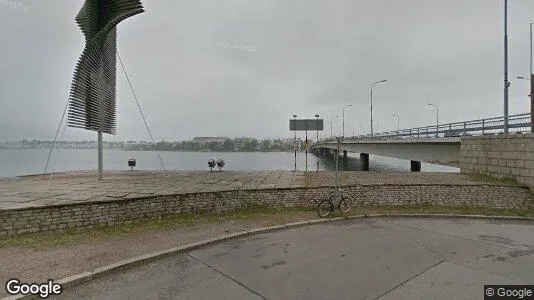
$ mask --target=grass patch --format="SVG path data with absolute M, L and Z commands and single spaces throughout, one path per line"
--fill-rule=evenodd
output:
M 454 207 L 435 205 L 420 205 L 400 206 L 385 205 L 377 207 L 360 207 L 354 208 L 351 214 L 357 215 L 366 214 L 364 215 L 375 214 L 449 214 L 472 215 L 501 216 L 511 216 L 534 217 L 534 210 L 530 209 L 526 209 L 522 210 L 518 209 L 512 209 L 490 208 L 470 206 L 462 206 Z
M 469 177 L 475 181 L 482 182 L 490 184 L 501 184 L 517 186 L 521 186 L 522 185 L 515 180 L 516 179 L 506 178 L 499 178 L 487 175 L 481 174 L 478 174 L 474 175 L 469 175 Z
M 99 227 L 88 229 L 72 229 L 59 233 L 37 234 L 27 234 L 11 237 L 0 238 L 0 248 L 16 246 L 31 247 L 40 249 L 89 241 L 98 242 L 126 236 L 151 230 L 170 230 L 208 224 L 212 225 L 230 221 L 243 224 L 249 223 L 253 226 L 259 226 L 253 222 L 269 220 L 271 224 L 282 224 L 288 222 L 300 221 L 318 218 L 315 207 L 276 208 L 250 203 L 245 207 L 235 212 L 217 213 L 199 213 L 183 215 L 173 215 L 157 218 L 121 224 L 109 227 Z M 465 206 L 453 207 L 434 205 L 417 205 L 403 206 L 383 205 L 380 206 L 353 207 L 349 215 L 394 214 L 448 214 L 500 216 L 518 216 L 534 218 L 534 206 L 523 210 L 515 209 L 503 209 Z M 344 216 L 338 212 L 330 215 L 330 217 Z
M 398 206 L 391 205 L 373 206 L 357 207 L 353 207 L 347 215 L 352 216 L 380 214 L 390 215 L 401 214 L 442 214 L 465 215 L 503 216 L 517 216 L 521 217 L 534 218 L 534 208 L 528 208 L 523 210 L 517 209 L 512 209 L 490 208 L 470 206 L 461 206 L 455 207 L 425 204 L 420 205 Z M 330 214 L 327 218 L 334 218 L 344 216 L 338 210 L 334 214 Z
M 224 222 L 233 221 L 237 223 L 244 223 L 267 219 L 277 222 L 283 223 L 285 218 L 294 215 L 303 215 L 307 213 L 311 216 L 315 208 L 305 208 L 301 207 L 289 208 L 274 208 L 262 205 L 250 204 L 237 211 L 233 212 L 213 213 L 211 212 L 175 215 L 171 215 L 157 218 L 134 221 L 107 227 L 99 227 L 80 229 L 69 229 L 63 232 L 49 233 L 36 233 L 24 234 L 16 236 L 0 238 L 0 248 L 10 246 L 27 246 L 39 248 L 51 247 L 74 243 L 89 240 L 95 241 L 109 240 L 110 238 L 117 237 L 154 230 L 170 230 L 191 227 L 206 224 L 219 224 Z

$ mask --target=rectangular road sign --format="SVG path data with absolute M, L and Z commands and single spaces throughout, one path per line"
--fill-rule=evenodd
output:
M 290 131 L 322 131 L 323 129 L 323 119 L 290 119 L 289 128 Z

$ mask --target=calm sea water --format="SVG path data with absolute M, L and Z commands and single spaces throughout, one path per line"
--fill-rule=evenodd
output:
M 294 170 L 294 153 L 284 152 L 250 152 L 246 153 L 232 152 L 170 152 L 164 151 L 160 153 L 167 170 L 208 170 L 207 161 L 211 158 L 224 160 L 226 164 L 223 170 Z M 0 177 L 7 177 L 42 173 L 44 169 L 48 155 L 50 149 L 30 149 L 26 150 L 14 149 L 0 149 Z M 97 150 L 81 150 L 61 149 L 53 151 L 47 172 L 54 171 L 93 170 L 97 168 Z M 108 170 L 128 170 L 127 160 L 134 157 L 137 161 L 137 170 L 162 170 L 161 164 L 155 151 L 126 151 L 104 150 L 104 168 Z M 410 166 L 410 161 L 370 155 L 370 170 L 391 171 L 402 171 L 409 172 Z M 336 162 L 331 158 L 318 158 L 312 154 L 308 154 L 308 170 L 312 171 L 316 170 L 318 161 L 319 170 L 333 170 Z M 459 172 L 458 168 L 422 163 L 421 171 L 426 172 Z M 340 160 L 340 169 L 351 170 L 359 170 L 359 160 L 356 154 L 349 153 L 347 164 L 343 165 Z M 305 153 L 297 153 L 297 170 L 306 170 Z

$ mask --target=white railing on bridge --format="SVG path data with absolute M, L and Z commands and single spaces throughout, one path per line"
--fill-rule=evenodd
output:
M 492 135 L 504 132 L 504 117 L 498 117 L 443 124 L 420 127 L 384 132 L 376 133 L 373 137 L 369 134 L 349 137 L 345 137 L 345 140 L 378 139 L 414 138 L 432 138 L 455 137 L 483 135 Z M 513 115 L 508 116 L 508 133 L 531 132 L 531 120 L 530 113 Z M 323 141 L 333 141 L 334 139 L 330 138 Z

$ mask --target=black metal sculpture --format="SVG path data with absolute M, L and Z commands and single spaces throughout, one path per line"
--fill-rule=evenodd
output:
M 69 100 L 68 127 L 75 127 L 98 132 L 99 152 L 99 179 L 102 175 L 102 133 L 116 134 L 116 40 L 117 32 L 116 25 L 125 19 L 140 13 L 144 12 L 141 2 L 137 0 L 86 0 L 83 6 L 75 19 L 84 35 L 86 44 L 81 56 L 77 63 L 72 82 Z
M 68 123 L 70 127 L 76 127 L 115 135 L 116 129 L 115 116 L 116 110 L 116 24 L 129 17 L 144 12 L 140 0 L 86 0 L 82 8 L 76 17 L 76 21 L 84 34 L 86 43 L 85 48 L 77 64 L 71 88 L 69 103 Z

